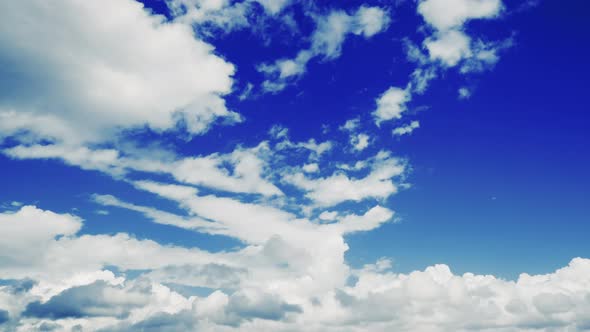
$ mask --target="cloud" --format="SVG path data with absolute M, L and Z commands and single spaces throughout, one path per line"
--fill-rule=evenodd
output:
M 453 274 L 448 266 L 441 264 L 405 274 L 395 272 L 390 261 L 382 259 L 359 269 L 350 269 L 344 259 L 344 252 L 348 249 L 342 235 L 374 229 L 393 218 L 393 212 L 378 205 L 359 215 L 326 212 L 335 222 L 311 227 L 308 220 L 284 219 L 277 213 L 259 223 L 273 230 L 262 240 L 237 251 L 212 254 L 193 249 L 160 245 L 152 241 L 132 239 L 124 235 L 77 235 L 82 221 L 73 215 L 55 213 L 24 205 L 19 211 L 1 214 L 0 223 L 4 235 L 0 241 L 3 255 L 18 258 L 25 250 L 40 258 L 20 267 L 22 273 L 42 280 L 14 286 L 0 286 L 0 306 L 12 320 L 20 322 L 22 330 L 37 330 L 44 324 L 68 330 L 78 326 L 84 330 L 118 331 L 200 329 L 253 331 L 266 330 L 287 331 L 291 330 L 328 331 L 357 330 L 388 331 L 394 328 L 400 331 L 452 331 L 583 330 L 590 319 L 590 259 L 574 258 L 568 266 L 546 275 L 521 274 L 517 281 L 508 281 L 489 275 Z M 215 211 L 234 211 L 249 228 L 262 229 L 248 215 L 253 208 L 252 217 L 265 215 L 255 207 L 240 203 L 242 207 L 217 206 L 208 201 L 202 205 Z M 161 283 L 206 287 L 213 291 L 207 295 L 182 296 Z M 176 200 L 186 199 L 191 211 L 200 212 L 201 207 L 189 193 L 182 195 L 168 187 L 151 187 Z M 148 270 L 138 278 L 116 276 L 103 266 L 123 270 Z M 6 244 L 18 233 L 28 234 L 41 226 L 45 227 L 35 236 L 21 237 L 18 248 Z M 13 276 L 20 261 L 2 263 L 2 276 Z M 225 213 L 208 215 L 216 222 L 225 222 Z M 244 236 L 244 227 L 233 236 L 255 239 L 252 234 Z
M 468 99 L 470 98 L 472 94 L 472 90 L 467 87 L 462 87 L 458 89 L 458 98 L 461 99 Z
M 3 66 L 15 85 L 0 94 L 0 128 L 5 137 L 14 136 L 19 144 L 1 151 L 12 159 L 60 159 L 66 164 L 111 175 L 150 197 L 140 203 L 125 191 L 92 195 L 92 203 L 132 211 L 133 222 L 153 222 L 150 228 L 163 232 L 170 227 L 235 241 L 218 252 L 208 252 L 186 232 L 191 247 L 160 243 L 125 233 L 90 234 L 79 216 L 15 204 L 0 214 L 0 276 L 0 330 L 123 331 L 527 331 L 584 330 L 590 326 L 590 260 L 576 258 L 565 268 L 543 275 L 522 275 L 513 282 L 489 275 L 455 274 L 444 263 L 401 274 L 387 257 L 359 268 L 347 262 L 347 235 L 379 229 L 383 224 L 398 221 L 387 200 L 404 186 L 405 162 L 384 151 L 363 160 L 349 150 L 363 151 L 376 142 L 367 127 L 360 131 L 362 115 L 347 121 L 340 128 L 344 141 L 306 137 L 291 141 L 287 128 L 273 125 L 269 140 L 250 147 L 238 144 L 231 152 L 185 155 L 154 147 L 138 149 L 125 143 L 124 131 L 150 128 L 158 132 L 186 130 L 191 136 L 205 132 L 213 123 L 238 121 L 240 117 L 226 109 L 223 96 L 231 91 L 234 67 L 214 53 L 214 48 L 193 35 L 209 24 L 228 31 L 251 25 L 254 8 L 262 15 L 280 18 L 293 1 L 170 0 L 173 20 L 149 14 L 140 4 L 124 0 L 108 0 L 98 5 L 67 1 L 54 6 L 31 3 L 0 4 L 21 16 L 7 18 L 0 36 L 7 46 L 0 51 Z M 446 68 L 455 67 L 462 73 L 480 72 L 496 63 L 502 43 L 484 42 L 468 34 L 465 24 L 470 20 L 497 17 L 494 0 L 423 0 L 417 9 L 433 32 L 420 48 L 407 46 L 418 67 L 405 88 L 391 87 L 378 98 L 372 116 L 377 124 L 404 118 L 414 93 L 422 93 L 430 81 Z M 334 10 L 318 17 L 308 47 L 293 57 L 261 66 L 267 91 L 278 91 L 305 74 L 309 60 L 330 61 L 340 56 L 348 36 L 371 37 L 388 28 L 388 12 L 380 8 L 363 6 L 352 12 Z M 408 135 L 420 125 L 417 120 L 393 129 L 393 135 Z M 35 87 L 29 94 L 22 86 Z
M 292 4 L 292 0 L 248 0 L 240 2 L 209 0 L 167 0 L 166 3 L 175 22 L 185 24 L 189 26 L 194 26 L 200 34 L 207 36 L 222 32 L 228 33 L 233 31 L 247 28 L 251 28 L 255 31 L 259 28 L 260 20 L 268 18 L 275 18 L 284 19 L 284 17 L 278 17 L 284 10 Z M 256 11 L 258 6 L 262 7 L 263 12 Z
M 315 173 L 319 171 L 319 167 L 317 163 L 311 163 L 309 164 L 305 164 L 302 168 L 304 172 L 309 173 Z
M 462 32 L 454 30 L 450 30 L 438 35 L 434 38 L 427 38 L 424 43 L 429 52 L 431 59 L 440 61 L 445 67 L 455 67 L 462 59 L 470 57 L 472 53 L 470 44 L 471 40 L 467 35 Z
M 150 14 L 136 1 L 106 0 L 99 3 L 70 1 L 48 6 L 40 2 L 4 2 L 0 7 L 0 41 L 3 46 L 0 52 L 0 73 L 3 77 L 0 95 L 0 130 L 3 137 L 15 135 L 24 140 L 46 139 L 69 142 L 110 140 L 122 130 L 149 128 L 156 131 L 177 130 L 180 123 L 190 135 L 205 133 L 218 118 L 228 122 L 240 121 L 240 115 L 228 110 L 222 97 L 231 91 L 234 66 L 216 55 L 212 46 L 195 38 L 189 26 L 166 22 L 164 17 Z
M 430 62 L 437 62 L 446 68 L 455 67 L 464 60 L 466 61 L 460 71 L 464 73 L 476 71 L 481 71 L 485 68 L 493 65 L 498 61 L 497 52 L 503 48 L 495 43 L 487 43 L 480 40 L 474 41 L 465 31 L 464 25 L 470 20 L 479 19 L 491 19 L 499 17 L 504 8 L 501 0 L 423 0 L 418 3 L 417 11 L 434 31 L 433 35 L 425 39 L 423 45 L 427 49 Z M 424 63 L 424 59 L 416 56 L 415 49 L 410 48 L 414 58 Z
M 4 235 L 0 240 L 0 273 L 4 278 L 15 279 L 27 278 L 48 280 L 46 281 L 64 280 L 74 275 L 99 270 L 108 265 L 116 266 L 122 270 L 135 269 L 155 269 L 170 265 L 185 264 L 189 262 L 206 264 L 215 261 L 221 264 L 227 261 L 222 257 L 200 250 L 169 246 L 163 246 L 151 240 L 139 240 L 123 233 L 111 235 L 77 235 L 82 226 L 82 219 L 69 214 L 60 214 L 39 209 L 33 206 L 23 206 L 19 211 L 0 213 L 0 230 Z
M 290 83 L 298 79 L 305 73 L 308 62 L 316 57 L 321 57 L 323 61 L 330 61 L 340 56 L 344 42 L 348 35 L 357 35 L 369 38 L 382 31 L 388 27 L 390 20 L 387 14 L 382 8 L 361 6 L 355 12 L 350 14 L 340 10 L 334 10 L 324 16 L 317 16 L 316 21 L 316 28 L 311 37 L 311 44 L 309 48 L 300 51 L 293 59 L 279 59 L 272 63 L 264 63 L 258 66 L 258 70 L 264 74 L 266 78 L 262 85 L 263 91 L 274 93 L 281 91 Z
M 262 294 L 238 292 L 233 294 L 229 299 L 226 311 L 229 315 L 235 315 L 244 319 L 250 319 L 259 318 L 269 320 L 278 320 L 283 319 L 288 313 L 301 313 L 303 309 L 299 306 L 283 302 L 280 297 L 270 294 Z
M 412 121 L 407 125 L 395 128 L 392 132 L 393 135 L 398 136 L 408 135 L 412 133 L 415 129 L 419 129 L 420 125 L 419 121 Z
M 377 107 L 372 114 L 377 125 L 380 125 L 382 122 L 401 118 L 403 113 L 407 110 L 406 103 L 411 100 L 411 95 L 408 90 L 395 87 L 391 87 L 378 98 L 376 100 Z
M 148 301 L 147 296 L 140 291 L 111 286 L 102 281 L 98 281 L 89 285 L 70 288 L 53 297 L 46 302 L 33 302 L 29 304 L 23 314 L 25 316 L 56 319 L 67 318 L 78 318 L 90 316 L 113 316 L 119 318 L 124 318 L 129 315 L 131 309 L 147 305 Z
M 352 178 L 341 172 L 337 172 L 328 177 L 310 178 L 301 173 L 290 174 L 284 175 L 284 181 L 306 192 L 305 196 L 311 200 L 318 206 L 326 207 L 331 206 L 347 201 L 361 201 L 370 198 L 386 198 L 397 192 L 398 189 L 391 179 L 404 173 L 404 165 L 398 160 L 391 157 L 386 153 L 380 151 L 371 162 L 371 170 L 365 177 L 359 178 Z
M 488 19 L 497 17 L 503 8 L 501 0 L 421 0 L 418 5 L 417 10 L 419 14 L 423 16 L 425 21 L 437 30 L 444 31 L 462 27 L 465 22 L 474 19 Z
M 136 156 L 125 154 L 115 149 L 94 149 L 77 145 L 47 144 L 21 145 L 2 150 L 5 155 L 17 159 L 61 159 L 67 164 L 77 166 L 89 170 L 98 170 L 119 177 L 131 171 L 137 171 L 169 174 L 178 181 L 185 183 L 222 191 L 259 194 L 270 196 L 283 194 L 280 189 L 275 186 L 262 176 L 266 166 L 262 156 L 269 153 L 268 143 L 263 142 L 254 148 L 243 148 L 239 147 L 227 154 L 214 153 L 206 156 L 188 157 L 181 157 L 177 156 L 162 158 L 150 155 L 149 152 L 143 152 Z M 328 143 L 317 144 L 312 140 L 299 146 L 310 149 L 320 154 L 325 152 L 332 146 Z
M 369 146 L 369 141 L 370 137 L 366 134 L 362 133 L 351 137 L 350 143 L 355 151 L 361 151 L 365 149 Z
M 222 155 L 214 154 L 206 157 L 186 158 L 179 161 L 172 166 L 170 172 L 177 180 L 187 183 L 204 186 L 218 190 L 223 190 L 233 192 L 256 193 L 267 195 L 282 195 L 283 193 L 273 184 L 262 178 L 263 170 L 265 166 L 264 162 L 260 159 L 259 155 L 269 150 L 267 144 L 262 143 L 256 147 L 251 149 L 243 149 L 239 148 L 227 155 Z M 225 165 L 232 165 L 229 171 Z
M 0 233 L 3 234 L 0 244 L 0 259 L 1 265 L 8 267 L 13 264 L 18 265 L 28 261 L 32 264 L 38 257 L 35 250 L 31 250 L 28 246 L 34 243 L 39 247 L 43 247 L 53 240 L 57 236 L 64 236 L 75 234 L 82 226 L 81 219 L 75 216 L 67 214 L 57 214 L 50 211 L 44 211 L 32 206 L 24 206 L 15 212 L 5 212 L 0 215 Z

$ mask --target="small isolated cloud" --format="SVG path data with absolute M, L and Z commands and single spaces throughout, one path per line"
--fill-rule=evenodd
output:
M 354 151 L 361 151 L 365 149 L 369 146 L 369 142 L 370 138 L 367 134 L 361 133 L 360 134 L 351 136 L 351 138 L 350 142 Z
M 413 121 L 407 125 L 395 128 L 392 132 L 393 135 L 398 136 L 408 135 L 412 133 L 415 129 L 419 129 L 420 125 L 419 121 Z
M 402 115 L 407 109 L 406 103 L 411 100 L 411 93 L 405 89 L 395 87 L 391 87 L 383 93 L 376 101 L 377 107 L 372 114 L 377 125 L 379 125 L 383 122 L 395 119 L 400 119 Z
M 472 94 L 472 90 L 470 88 L 466 87 L 462 87 L 458 89 L 458 98 L 462 100 L 470 98 Z

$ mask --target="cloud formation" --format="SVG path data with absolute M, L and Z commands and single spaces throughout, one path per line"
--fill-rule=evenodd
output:
M 0 53 L 0 73 L 3 78 L 0 95 L 0 132 L 3 137 L 15 135 L 23 140 L 51 140 L 78 144 L 82 141 L 97 142 L 111 139 L 122 130 L 149 128 L 158 132 L 177 129 L 180 124 L 190 135 L 205 133 L 218 118 L 228 123 L 240 121 L 240 115 L 227 109 L 222 96 L 232 91 L 234 66 L 215 54 L 213 46 L 195 38 L 189 26 L 166 22 L 164 17 L 150 14 L 136 1 L 107 0 L 100 3 L 65 1 L 49 6 L 40 1 L 26 2 L 6 2 L 1 5 L 0 42 L 11 47 L 3 47 Z

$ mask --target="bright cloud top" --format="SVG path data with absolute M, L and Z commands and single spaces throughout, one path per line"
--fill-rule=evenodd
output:
M 214 54 L 212 46 L 195 38 L 190 28 L 184 25 L 165 23 L 163 17 L 148 14 L 137 2 L 108 0 L 98 3 L 67 1 L 48 6 L 40 1 L 4 3 L 0 10 L 11 15 L 3 15 L 0 37 L 2 44 L 11 46 L 0 51 L 0 62 L 2 66 L 2 103 L 0 107 L 0 127 L 3 136 L 15 134 L 68 142 L 91 141 L 96 142 L 111 138 L 121 129 L 140 129 L 145 126 L 157 131 L 174 130 L 180 122 L 190 134 L 203 134 L 218 117 L 233 122 L 239 121 L 241 116 L 228 110 L 221 96 L 230 92 L 232 87 L 234 66 Z

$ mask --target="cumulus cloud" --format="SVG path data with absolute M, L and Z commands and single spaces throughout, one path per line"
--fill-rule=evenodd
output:
M 369 146 L 369 141 L 370 137 L 366 134 L 362 133 L 351 137 L 350 144 L 351 142 L 352 148 L 356 151 L 361 151 L 365 149 Z
M 311 37 L 311 44 L 309 48 L 302 50 L 292 59 L 279 59 L 272 63 L 264 63 L 258 66 L 258 70 L 268 78 L 263 82 L 262 87 L 266 92 L 276 93 L 282 90 L 291 82 L 295 81 L 305 73 L 308 62 L 316 57 L 320 57 L 324 61 L 332 60 L 340 56 L 344 42 L 348 35 L 357 35 L 369 38 L 387 28 L 390 20 L 387 14 L 382 8 L 361 6 L 355 12 L 350 14 L 336 9 L 325 16 L 316 17 L 316 29 Z
M 0 7 L 0 41 L 3 45 L 0 55 L 2 82 L 0 97 L 0 130 L 2 136 L 19 135 L 23 140 L 44 139 L 71 142 L 108 140 L 122 130 L 148 127 L 155 131 L 176 130 L 179 123 L 191 134 L 205 133 L 217 118 L 231 123 L 241 120 L 239 115 L 228 110 L 222 97 L 231 91 L 234 66 L 216 55 L 212 46 L 195 38 L 189 26 L 166 22 L 164 17 L 150 14 L 139 2 L 108 0 L 99 3 L 68 1 L 48 6 L 39 1 L 27 2 L 4 2 Z
M 497 17 L 503 8 L 501 0 L 421 0 L 417 8 L 419 14 L 423 16 L 426 22 L 438 30 L 444 31 L 460 27 L 467 21 L 473 19 L 487 19 Z
M 471 37 L 465 31 L 464 25 L 469 21 L 476 19 L 490 19 L 497 18 L 504 8 L 501 0 L 422 0 L 418 5 L 417 10 L 424 20 L 434 31 L 433 35 L 424 40 L 423 45 L 427 49 L 430 61 L 437 62 L 446 68 L 455 67 L 464 60 L 468 62 L 462 67 L 461 72 L 479 71 L 487 66 L 493 65 L 498 59 L 496 54 L 501 48 L 491 43 L 486 43 L 480 40 L 473 42 Z
M 143 188 L 178 202 L 187 209 L 234 230 L 228 234 L 253 243 L 236 251 L 213 254 L 194 249 L 160 245 L 152 241 L 133 239 L 126 235 L 78 235 L 83 220 L 68 214 L 59 214 L 29 206 L 21 207 L 19 211 L 2 213 L 0 227 L 4 235 L 0 240 L 3 257 L 13 257 L 2 262 L 2 276 L 12 278 L 32 277 L 40 282 L 27 281 L 13 286 L 0 286 L 0 306 L 4 312 L 4 325 L 19 322 L 21 329 L 36 330 L 44 324 L 54 326 L 59 330 L 73 329 L 115 331 L 200 329 L 253 331 L 266 330 L 355 331 L 424 330 L 445 332 L 450 331 L 584 330 L 590 318 L 590 259 L 575 258 L 566 267 L 545 275 L 521 274 L 517 281 L 508 281 L 489 275 L 453 274 L 448 266 L 440 264 L 406 274 L 394 272 L 390 261 L 383 259 L 359 269 L 351 269 L 343 258 L 347 247 L 343 235 L 377 228 L 392 219 L 393 211 L 377 205 L 362 214 L 345 214 L 325 211 L 319 217 L 332 223 L 320 224 L 294 218 L 277 210 L 210 197 L 195 197 L 195 192 L 185 188 L 143 183 Z M 205 295 L 181 295 L 164 284 L 204 287 L 212 291 Z M 116 276 L 107 267 L 123 271 L 146 270 L 140 278 Z
M 402 115 L 407 109 L 406 103 L 411 100 L 411 94 L 408 90 L 395 87 L 391 87 L 378 98 L 376 100 L 377 107 L 372 114 L 377 125 L 380 125 L 382 122 L 394 119 L 400 119 Z

